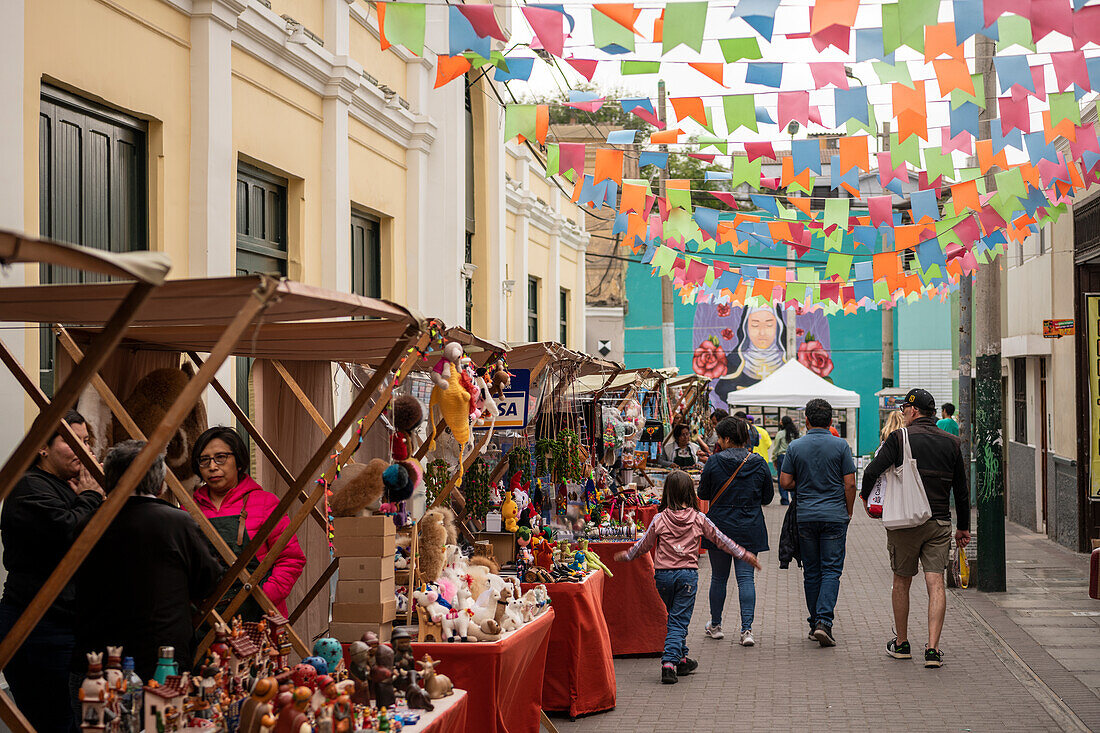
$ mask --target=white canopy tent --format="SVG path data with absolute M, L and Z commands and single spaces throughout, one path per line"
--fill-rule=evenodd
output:
M 774 373 L 754 385 L 730 393 L 726 399 L 732 410 L 734 406 L 751 406 L 803 408 L 809 400 L 818 398 L 826 399 L 835 409 L 846 409 L 849 428 L 847 440 L 856 454 L 858 429 L 856 411 L 860 405 L 860 396 L 857 392 L 841 388 L 827 381 L 793 358 L 788 361 Z

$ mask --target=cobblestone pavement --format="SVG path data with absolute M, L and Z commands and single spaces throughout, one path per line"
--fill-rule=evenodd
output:
M 765 570 L 757 575 L 756 647 L 740 648 L 732 632 L 719 642 L 704 637 L 703 628 L 708 619 L 709 566 L 705 558 L 700 562 L 700 587 L 688 642 L 700 665 L 696 674 L 668 687 L 660 685 L 658 659 L 616 659 L 617 707 L 609 712 L 578 719 L 553 718 L 559 731 L 992 731 L 1100 730 L 1087 705 L 1100 701 L 1089 685 L 1100 684 L 1098 618 L 1090 616 L 1025 616 L 1021 611 L 1070 608 L 1062 599 L 1042 598 L 1041 584 L 1026 582 L 1025 571 L 1042 581 L 1043 570 L 1068 588 L 1074 562 L 1080 572 L 1081 556 L 1060 552 L 1043 538 L 1013 529 L 1009 537 L 1010 582 L 1019 591 L 995 597 L 971 590 L 948 593 L 947 618 L 940 645 L 946 656 L 942 669 L 924 669 L 922 650 L 927 632 L 927 594 L 919 576 L 913 583 L 909 636 L 915 653 L 911 662 L 887 658 L 884 645 L 891 638 L 890 573 L 882 526 L 858 511 L 849 529 L 835 630 L 838 646 L 827 650 L 808 640 L 800 569 L 779 570 L 776 546 L 784 508 L 777 505 L 764 508 L 773 550 L 764 555 Z M 736 587 L 731 576 L 723 627 L 736 632 L 739 627 Z M 1064 678 L 1057 675 L 1068 671 L 1039 644 L 1057 644 L 1076 665 Z M 1071 592 L 1082 596 L 1070 607 L 1100 609 L 1075 582 Z

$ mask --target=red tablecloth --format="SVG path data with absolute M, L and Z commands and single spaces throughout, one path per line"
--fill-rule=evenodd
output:
M 658 505 L 649 504 L 636 507 L 631 507 L 625 511 L 634 511 L 636 520 L 641 521 L 644 527 L 648 527 L 653 518 L 656 514 L 658 510 Z
M 614 576 L 605 580 L 602 600 L 604 617 L 609 633 L 613 655 L 642 654 L 659 654 L 663 652 L 668 613 L 656 590 L 652 555 L 648 553 L 638 557 L 632 562 L 618 562 L 613 559 L 616 552 L 629 550 L 633 543 L 628 541 L 616 542 L 591 542 L 589 546 L 611 570 Z
M 550 635 L 550 648 L 547 656 L 542 698 L 543 710 L 567 713 L 572 716 L 604 711 L 614 708 L 616 701 L 616 681 L 609 634 L 602 610 L 602 603 L 605 575 L 599 571 L 589 575 L 583 583 L 556 583 L 546 584 L 557 617 Z M 537 584 L 523 584 L 524 591 Z
M 443 643 L 413 643 L 414 656 L 419 659 L 426 653 L 441 661 L 439 672 L 449 677 L 455 686 L 467 691 L 468 698 L 466 730 L 490 733 L 524 733 L 538 730 L 543 698 L 543 675 L 546 668 L 547 651 L 556 612 L 552 609 L 499 642 Z
M 435 709 L 431 712 L 422 711 L 420 720 L 416 725 L 402 729 L 410 733 L 463 733 L 467 730 L 468 696 L 464 690 L 456 689 L 455 694 L 432 702 Z

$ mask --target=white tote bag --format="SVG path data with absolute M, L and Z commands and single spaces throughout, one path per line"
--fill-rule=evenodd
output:
M 920 526 L 931 518 L 930 506 L 915 461 L 912 456 L 907 430 L 902 428 L 903 457 L 901 465 L 886 472 L 887 482 L 882 517 L 883 525 L 888 529 L 902 529 Z

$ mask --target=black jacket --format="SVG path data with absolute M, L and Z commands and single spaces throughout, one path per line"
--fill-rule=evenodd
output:
M 797 501 L 793 494 L 784 518 L 780 535 L 778 551 L 781 569 L 787 569 L 791 561 L 795 560 L 798 566 L 802 568 L 797 519 Z
M 774 483 L 767 461 L 758 455 L 743 448 L 720 451 L 712 455 L 707 461 L 700 477 L 698 493 L 700 499 L 709 501 L 715 496 L 748 454 L 748 458 L 736 476 L 716 502 L 711 501 L 706 516 L 728 537 L 755 554 L 769 550 L 767 529 L 761 507 L 770 503 L 774 496 Z M 717 549 L 705 539 L 703 544 L 708 550 Z
M 194 644 L 191 605 L 207 597 L 220 579 L 223 569 L 194 520 L 186 513 L 161 500 L 145 496 L 132 496 L 127 502 L 89 555 L 77 576 L 77 603 L 79 611 L 73 669 L 79 672 L 86 670 L 85 652 L 103 651 L 108 644 L 123 646 L 123 655 L 135 658 L 135 673 L 145 681 L 153 675 L 159 646 L 173 646 L 181 670 L 191 669 Z
M 27 606 L 69 549 L 78 529 L 90 518 L 103 502 L 102 495 L 95 491 L 85 491 L 77 495 L 68 483 L 51 473 L 32 467 L 17 483 L 5 501 L 0 516 L 0 534 L 4 547 L 3 563 L 8 572 L 3 591 L 3 603 L 23 609 Z M 57 597 L 47 614 L 51 619 L 61 623 L 71 624 L 75 614 L 75 586 L 71 581 Z
M 961 442 L 959 438 L 936 427 L 934 417 L 921 417 L 907 427 L 911 451 L 927 496 L 933 518 L 950 522 L 950 492 L 954 493 L 957 529 L 968 531 L 970 515 L 969 486 L 961 452 Z M 861 494 L 864 500 L 868 499 L 878 477 L 891 467 L 900 466 L 903 454 L 901 430 L 890 433 L 875 457 L 864 471 Z

